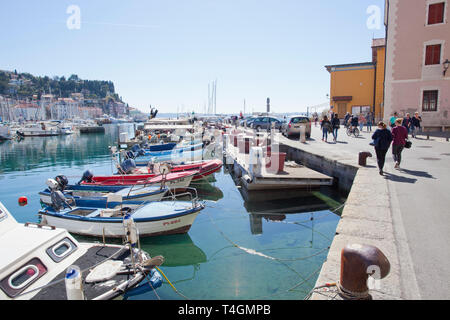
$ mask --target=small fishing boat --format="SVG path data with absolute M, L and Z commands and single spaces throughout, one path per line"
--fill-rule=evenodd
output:
M 147 276 L 154 290 L 162 285 L 162 278 L 156 268 L 164 262 L 164 258 L 160 256 L 152 258 L 145 252 L 140 249 L 139 239 L 135 230 L 135 223 L 130 219 L 122 221 L 122 233 L 126 238 L 126 243 L 122 245 L 111 245 L 103 243 L 85 243 L 79 242 L 64 229 L 32 223 L 19 224 L 7 209 L 0 202 L 0 240 L 2 244 L 0 250 L 2 258 L 0 260 L 0 300 L 106 300 L 113 299 L 133 290 L 136 290 L 148 281 L 142 282 Z
M 109 198 L 120 197 L 124 202 L 136 200 L 143 201 L 160 201 L 169 189 L 167 187 L 157 186 L 143 186 L 141 185 L 128 187 L 120 186 L 73 185 L 69 185 L 66 176 L 57 176 L 56 178 L 47 180 L 48 188 L 40 192 L 39 193 L 41 202 L 47 205 L 51 205 L 51 190 L 57 190 L 62 191 L 64 195 L 68 198 L 80 199 L 81 198 L 88 198 L 92 200 L 107 201 Z
M 170 166 L 170 172 L 174 173 L 177 172 L 186 172 L 193 171 L 198 172 L 193 176 L 193 181 L 197 181 L 205 178 L 220 170 L 223 166 L 223 162 L 217 158 L 212 160 L 206 160 L 191 162 L 181 165 L 175 165 L 165 164 Z M 139 168 L 134 165 L 134 169 L 132 169 L 130 174 L 137 175 L 141 175 L 144 177 L 149 174 L 153 174 L 159 170 L 154 168 L 158 166 L 157 164 L 144 167 L 139 167 Z M 128 169 L 129 165 L 127 166 L 123 164 L 120 168 L 126 167 Z M 125 161 L 135 162 L 130 159 Z M 124 172 L 123 169 L 118 171 Z M 126 171 L 130 172 L 130 170 Z
M 204 205 L 197 202 L 197 197 L 193 198 L 190 192 L 176 196 L 191 195 L 191 201 L 167 201 L 155 202 L 129 201 L 125 203 L 118 201 L 107 202 L 80 198 L 69 202 L 60 191 L 56 191 L 52 199 L 52 205 L 40 210 L 41 224 L 52 225 L 66 229 L 70 232 L 81 235 L 97 237 L 118 238 L 123 237 L 123 223 L 124 217 L 131 217 L 135 223 L 141 237 L 187 233 L 199 212 L 204 209 Z
M 179 143 L 170 143 L 150 144 L 146 144 L 142 146 L 142 148 L 138 145 L 134 145 L 131 150 L 134 152 L 136 152 L 141 149 L 148 152 L 154 152 L 167 151 L 194 145 L 201 144 L 201 140 L 193 140 L 191 141 L 187 140 L 183 140 Z
M 136 166 L 146 166 L 150 163 L 169 162 L 176 164 L 180 164 L 214 158 L 215 154 L 215 149 L 214 144 L 210 144 L 202 149 L 198 149 L 193 151 L 189 151 L 178 153 L 172 153 L 167 155 L 153 156 L 145 156 L 133 157 L 129 155 L 129 151 L 127 154 L 128 158 L 132 158 L 135 160 Z
M 123 175 L 101 176 L 94 176 L 91 171 L 85 171 L 79 185 L 94 186 L 152 186 L 150 185 L 159 186 L 164 186 L 170 189 L 183 189 L 189 186 L 194 176 L 198 172 L 194 171 L 180 172 L 164 174 L 150 174 L 145 176 L 139 175 Z
M 201 149 L 203 148 L 203 143 L 193 145 L 189 146 L 176 147 L 170 150 L 160 151 L 149 151 L 145 149 L 140 149 L 143 151 L 136 156 L 138 157 L 158 157 L 176 154 L 180 154 L 185 152 L 189 152 Z

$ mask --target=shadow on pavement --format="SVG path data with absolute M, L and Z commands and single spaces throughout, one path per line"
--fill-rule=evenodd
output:
M 433 179 L 437 179 L 428 173 L 423 171 L 417 171 L 404 169 L 400 169 L 400 171 L 405 173 L 411 175 L 419 177 L 423 177 Z
M 409 178 L 392 174 L 387 172 L 384 172 L 384 176 L 389 180 L 396 182 L 405 183 L 409 183 L 413 184 L 417 182 L 417 179 Z

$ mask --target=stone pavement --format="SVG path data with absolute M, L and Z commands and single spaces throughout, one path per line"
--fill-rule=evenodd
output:
M 380 176 L 376 164 L 376 157 L 373 147 L 369 146 L 371 133 L 363 132 L 360 138 L 348 137 L 343 127 L 339 132 L 338 143 L 332 142 L 332 137 L 328 138 L 329 143 L 323 143 L 320 128 L 312 127 L 312 139 L 303 144 L 296 140 L 279 137 L 281 143 L 349 165 L 359 168 L 346 204 L 327 260 L 322 269 L 317 285 L 338 281 L 340 270 L 340 252 L 345 245 L 354 243 L 375 245 L 387 256 L 391 264 L 391 273 L 381 281 L 379 289 L 371 292 L 374 299 L 450 299 L 450 198 L 449 194 L 450 180 L 450 143 L 444 138 L 436 137 L 413 139 L 413 149 L 403 150 L 403 159 L 400 171 L 394 169 L 391 151 L 387 155 L 385 169 L 386 173 L 384 177 Z M 374 157 L 368 159 L 368 167 L 358 167 L 358 155 L 359 151 L 370 151 Z M 313 294 L 312 299 L 332 299 L 337 296 L 331 291 Z

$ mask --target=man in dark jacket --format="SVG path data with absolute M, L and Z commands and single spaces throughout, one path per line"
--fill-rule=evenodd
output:
M 378 125 L 378 128 L 372 136 L 373 141 L 374 139 L 375 148 L 379 170 L 380 175 L 384 175 L 383 169 L 384 167 L 386 155 L 388 151 L 393 140 L 393 137 L 391 131 L 387 129 L 387 125 L 381 121 Z
M 415 138 L 417 133 L 420 131 L 421 127 L 422 118 L 420 117 L 418 112 L 416 112 L 414 117 L 412 118 L 411 119 L 410 126 L 410 130 L 413 138 Z

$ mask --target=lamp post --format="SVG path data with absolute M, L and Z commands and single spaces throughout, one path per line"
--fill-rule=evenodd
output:
M 444 69 L 443 74 L 445 76 L 448 69 L 449 69 L 450 65 L 450 62 L 447 58 L 446 60 L 443 64 Z

